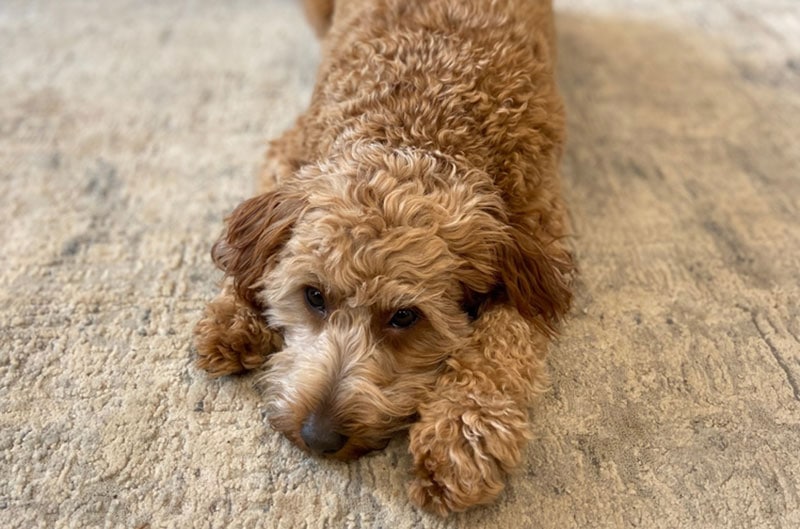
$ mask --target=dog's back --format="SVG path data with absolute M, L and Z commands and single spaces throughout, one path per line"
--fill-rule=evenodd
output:
M 389 148 L 411 147 L 440 152 L 491 175 L 508 205 L 514 222 L 537 219 L 530 229 L 544 242 L 562 237 L 566 231 L 558 181 L 558 165 L 564 138 L 563 107 L 553 78 L 554 40 L 552 7 L 549 0 L 429 0 L 421 3 L 402 0 L 306 0 L 306 5 L 320 28 L 329 15 L 332 19 L 323 41 L 323 57 L 317 85 L 309 110 L 297 122 L 302 138 L 303 164 L 325 159 L 354 141 L 380 142 Z
M 381 4 L 380 0 L 303 0 L 303 5 L 310 24 L 321 38 L 325 35 L 332 22 L 335 5 L 340 15 L 347 12 L 354 4 L 363 3 Z M 551 44 L 554 42 L 554 30 L 552 22 L 552 0 L 523 0 L 515 2 L 518 6 L 519 18 L 530 21 L 534 28 L 534 32 L 540 32 L 546 35 Z

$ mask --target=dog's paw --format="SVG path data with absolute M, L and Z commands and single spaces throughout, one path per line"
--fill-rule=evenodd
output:
M 485 399 L 464 396 L 463 400 L 445 399 L 425 406 L 420 412 L 421 419 L 410 428 L 410 450 L 414 459 L 414 478 L 409 487 L 410 498 L 416 505 L 443 516 L 451 512 L 462 511 L 470 507 L 491 502 L 502 492 L 508 473 L 520 463 L 522 449 L 529 438 L 527 413 L 500 395 Z
M 207 305 L 203 317 L 194 328 L 194 342 L 197 355 L 197 366 L 215 377 L 239 373 L 261 366 L 269 354 L 280 348 L 282 344 L 282 338 L 278 332 L 269 328 L 262 318 L 246 305 L 239 301 L 232 295 L 224 293 Z

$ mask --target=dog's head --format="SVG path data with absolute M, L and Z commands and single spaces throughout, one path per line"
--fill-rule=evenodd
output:
M 481 303 L 509 302 L 547 330 L 570 303 L 563 275 L 569 267 L 568 254 L 542 247 L 506 214 L 504 203 L 487 176 L 477 171 L 459 171 L 457 165 L 436 155 L 365 146 L 325 164 L 303 167 L 289 185 L 246 201 L 229 216 L 226 235 L 213 247 L 214 260 L 233 279 L 237 294 L 263 312 L 270 325 L 283 331 L 285 347 L 270 358 L 266 378 L 273 426 L 299 445 L 320 453 L 346 459 L 383 446 L 394 432 L 407 426 L 436 380 L 447 357 L 470 345 L 472 319 L 479 317 Z

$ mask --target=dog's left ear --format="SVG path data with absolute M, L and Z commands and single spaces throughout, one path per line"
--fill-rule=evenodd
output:
M 255 297 L 257 284 L 268 267 L 274 265 L 277 253 L 290 238 L 293 227 L 305 206 L 304 200 L 277 189 L 249 199 L 237 207 L 226 220 L 226 232 L 214 245 L 211 252 L 214 262 L 227 276 L 232 278 L 236 294 L 252 306 L 258 308 Z
M 561 244 L 559 240 L 554 240 L 547 244 L 540 243 L 531 231 L 523 225 L 512 223 L 510 226 L 509 239 L 502 243 L 499 254 L 499 269 L 502 286 L 509 300 L 523 316 L 539 322 L 545 332 L 551 334 L 555 333 L 555 325 L 569 309 L 572 296 L 570 286 L 571 274 L 574 268 L 571 255 Z

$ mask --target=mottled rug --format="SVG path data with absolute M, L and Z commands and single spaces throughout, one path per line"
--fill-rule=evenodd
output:
M 559 75 L 569 114 L 570 141 L 562 168 L 576 234 L 572 243 L 580 266 L 575 307 L 550 357 L 553 388 L 534 408 L 536 438 L 498 503 L 442 520 L 416 510 L 405 497 L 411 459 L 401 436 L 384 451 L 347 465 L 308 458 L 268 427 L 253 376 L 210 380 L 192 365 L 191 328 L 220 278 L 207 256 L 225 214 L 250 193 L 265 141 L 290 124 L 310 96 L 319 48 L 292 0 L 178 1 L 2 0 L 0 9 L 0 527 L 47 527 L 506 528 L 644 527 L 649 528 L 788 528 L 800 526 L 800 16 L 796 1 L 568 0 L 557 2 L 560 45 Z

